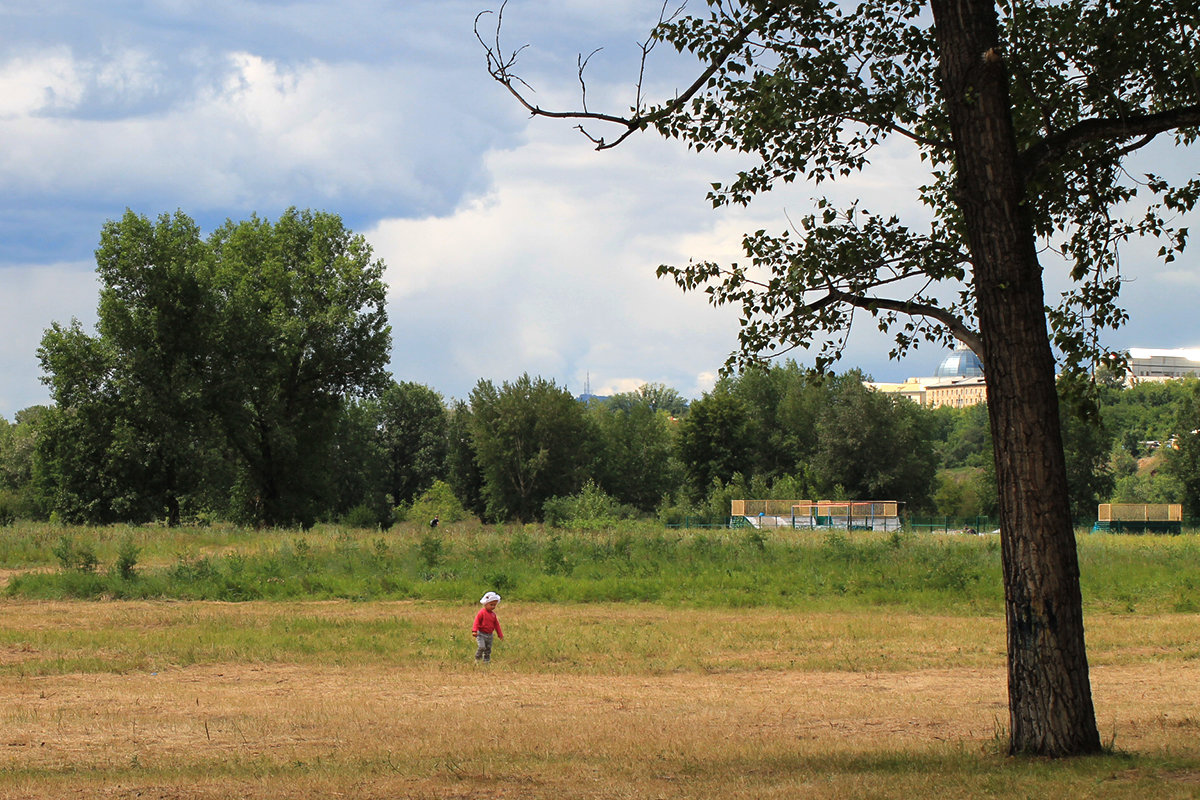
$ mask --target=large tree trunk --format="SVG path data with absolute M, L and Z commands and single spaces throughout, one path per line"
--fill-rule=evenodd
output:
M 1092 702 L 1085 646 L 1077 554 L 1070 512 L 1055 383 L 1055 368 L 1046 326 L 1042 279 L 1033 229 L 1022 202 L 1025 195 L 1011 113 L 1007 73 L 998 38 L 998 23 L 992 0 L 931 0 L 940 52 L 942 79 L 957 156 L 958 204 L 962 212 L 974 265 L 974 284 L 983 346 L 999 495 L 1008 643 L 1009 702 L 1012 752 L 1056 756 L 1096 752 L 1101 749 Z

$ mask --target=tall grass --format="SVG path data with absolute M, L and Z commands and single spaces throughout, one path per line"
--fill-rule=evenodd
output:
M 534 526 L 486 526 L 466 524 L 435 530 L 406 525 L 385 533 L 329 527 L 304 533 L 221 528 L 186 530 L 125 527 L 72 529 L 23 525 L 0 531 L 0 568 L 16 570 L 5 589 L 9 595 L 33 598 L 192 599 L 196 600 L 409 599 L 460 601 L 491 589 L 532 602 L 640 602 L 707 607 L 847 608 L 885 606 L 958 613 L 998 610 L 1002 604 L 999 538 L 944 535 L 739 530 L 691 532 L 649 527 L 570 533 Z M 1200 569 L 1200 536 L 1149 537 L 1096 534 L 1078 538 L 1085 602 L 1095 609 L 1121 612 L 1196 611 Z M 74 548 L 94 555 L 95 569 L 64 563 L 61 552 Z
M 52 551 L 76 549 L 95 554 L 96 569 L 64 563 L 58 569 L 13 575 L 7 593 L 32 598 L 166 598 L 232 601 L 305 598 L 461 600 L 489 588 L 530 601 L 687 603 L 701 606 L 902 605 L 935 609 L 996 607 L 1000 600 L 998 552 L 994 545 L 950 537 L 825 533 L 791 534 L 732 531 L 557 532 L 529 526 L 499 527 L 469 526 L 450 532 L 409 529 L 387 534 L 328 530 L 310 533 L 208 535 L 205 542 L 175 540 L 175 555 L 164 560 L 164 544 L 143 530 L 84 530 L 73 535 L 83 544 L 51 546 Z M 46 563 L 35 546 L 21 548 L 26 563 Z M 130 563 L 133 550 L 146 566 Z

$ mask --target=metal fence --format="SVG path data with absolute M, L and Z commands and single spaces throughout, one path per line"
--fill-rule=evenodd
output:
M 938 517 L 914 517 L 907 518 L 904 522 L 904 529 L 914 532 L 943 533 L 959 532 L 981 534 L 999 531 L 999 520 L 984 516 L 968 517 L 964 518 L 944 516 Z
M 991 534 L 999 531 L 999 520 L 994 517 L 911 516 L 902 518 L 901 528 L 912 533 L 940 533 Z M 1128 524 L 1114 525 L 1092 519 L 1074 520 L 1075 531 L 1086 533 L 1154 534 L 1200 534 L 1200 517 L 1186 517 L 1167 526 Z M 732 516 L 721 522 L 712 522 L 704 517 L 686 518 L 680 522 L 666 524 L 667 529 L 735 529 L 740 528 L 791 529 L 795 527 L 790 517 L 782 516 L 762 517 L 753 522 L 744 516 Z

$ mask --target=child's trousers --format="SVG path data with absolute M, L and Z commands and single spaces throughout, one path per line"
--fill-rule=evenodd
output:
M 476 633 L 477 649 L 475 656 L 476 661 L 490 662 L 490 658 L 494 633 Z

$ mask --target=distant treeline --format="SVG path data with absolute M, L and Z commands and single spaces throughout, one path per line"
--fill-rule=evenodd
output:
M 909 513 L 966 517 L 994 515 L 996 502 L 986 407 L 928 409 L 864 388 L 859 372 L 820 377 L 790 363 L 722 379 L 712 391 L 690 404 L 670 387 L 653 384 L 600 401 L 580 402 L 552 381 L 525 375 L 499 386 L 481 380 L 467 400 L 447 404 L 435 390 L 415 383 L 390 381 L 375 396 L 340 399 L 325 425 L 286 429 L 291 448 L 275 476 L 279 499 L 268 516 L 251 468 L 216 423 L 181 429 L 156 442 L 104 391 L 78 398 L 70 406 L 25 408 L 12 424 L 0 419 L 0 520 L 50 518 L 74 523 L 231 521 L 271 525 L 305 525 L 320 520 L 383 528 L 408 517 L 440 514 L 447 523 L 471 514 L 485 521 L 572 521 L 656 516 L 664 522 L 724 522 L 732 498 L 899 499 Z M 1197 436 L 1200 381 L 1101 388 L 1099 414 L 1088 418 L 1071 414 L 1071 400 L 1064 399 L 1064 434 L 1077 519 L 1094 519 L 1096 502 L 1185 502 L 1187 515 L 1197 514 Z M 167 471 L 169 448 L 179 448 L 177 468 Z
M 865 388 L 860 372 L 818 376 L 790 362 L 726 377 L 701 398 L 689 403 L 675 389 L 653 383 L 606 399 L 581 402 L 553 381 L 525 375 L 499 385 L 480 380 L 466 400 L 447 402 L 431 387 L 393 379 L 385 370 L 391 345 L 381 264 L 336 215 L 290 210 L 277 221 L 228 222 L 204 240 L 195 224 L 181 212 L 152 221 L 132 213 L 105 225 L 96 255 L 101 286 L 96 333 L 54 322 L 37 350 L 54 403 L 22 410 L 11 423 L 0 418 L 0 521 L 24 518 L 91 524 L 161 521 L 171 525 L 219 520 L 264 526 L 307 526 L 322 520 L 372 527 L 434 512 L 447 521 L 470 514 L 486 522 L 623 518 L 655 515 L 663 521 L 724 521 L 733 498 L 901 500 L 907 513 L 968 517 L 995 514 L 996 499 L 986 407 L 932 410 Z M 1184 502 L 1189 516 L 1200 513 L 1200 380 L 1122 387 L 1115 382 L 1060 387 L 1073 510 L 1079 520 L 1093 518 L 1097 502 Z

